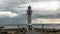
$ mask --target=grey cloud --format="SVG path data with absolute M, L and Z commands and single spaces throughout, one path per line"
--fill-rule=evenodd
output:
M 6 3 L 4 5 L 0 5 L 0 9 L 5 9 L 9 11 L 14 11 L 14 8 L 22 4 L 25 4 L 26 2 L 22 0 L 5 0 L 2 2 Z
M 57 14 L 52 13 L 54 14 L 42 15 L 44 14 L 39 15 L 41 14 L 35 14 L 34 16 L 37 18 L 60 18 L 60 13 L 55 13 Z
M 2 18 L 0 20 L 0 24 L 26 24 L 27 22 L 27 18 L 25 14 L 23 15 L 20 17 L 20 16 L 12 18 L 8 17 Z
M 32 2 L 36 2 L 45 1 L 60 1 L 60 0 L 31 0 Z
M 19 5 L 21 5 L 21 4 L 26 4 L 27 3 L 27 0 L 6 0 L 4 1 L 5 5 L 2 6 L 0 6 L 0 11 L 11 11 L 11 12 L 14 12 L 19 14 L 19 16 L 13 18 L 10 18 L 10 17 L 5 17 L 0 19 L 0 24 L 25 24 L 25 23 L 28 23 L 26 22 L 27 21 L 27 14 L 26 14 L 26 10 L 19 10 L 19 11 L 14 8 L 19 6 Z M 38 13 L 35 12 L 35 13 L 33 13 L 34 15 L 32 15 L 32 21 L 33 19 L 37 19 L 37 18 L 60 18 L 60 13 L 56 13 L 56 14 L 48 14 L 48 15 L 44 15 L 45 12 L 44 11 L 39 12 L 39 10 L 35 10 L 35 11 L 38 11 Z M 39 1 L 44 1 L 44 0 L 32 0 L 32 2 L 39 2 Z M 45 0 L 45 1 L 48 1 L 48 0 Z M 41 15 L 40 13 L 42 13 Z M 51 0 L 52 1 L 52 0 Z M 54 1 L 55 1 L 55 0 Z M 57 1 L 57 0 L 56 0 Z M 58 10 L 57 10 L 58 11 Z M 60 11 L 60 10 L 59 10 Z M 25 11 L 25 12 L 24 12 Z

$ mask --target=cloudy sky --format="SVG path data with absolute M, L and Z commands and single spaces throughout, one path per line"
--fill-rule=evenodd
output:
M 32 9 L 33 12 L 32 12 L 33 14 L 32 14 L 32 21 L 33 21 L 33 23 L 38 23 L 34 21 L 37 20 L 40 24 L 42 21 L 45 21 L 43 23 L 46 23 L 47 25 L 48 21 L 47 20 L 49 20 L 49 23 L 50 23 L 51 19 L 53 18 L 53 19 L 51 23 L 53 23 L 53 22 L 55 23 L 58 22 L 58 23 L 60 22 L 60 19 L 59 18 L 60 18 L 60 0 L 0 0 L 0 24 L 26 24 L 27 23 L 27 14 L 26 14 L 27 8 L 29 5 L 31 5 Z M 41 22 L 40 21 L 41 18 L 42 18 Z M 46 20 L 46 21 L 45 20 Z M 56 20 L 57 20 L 57 21 Z M 56 22 L 55 21 L 56 21 Z

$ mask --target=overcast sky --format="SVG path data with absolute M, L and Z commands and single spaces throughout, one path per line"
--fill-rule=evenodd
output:
M 42 18 L 60 18 L 60 0 L 0 0 L 0 24 L 23 24 L 27 23 L 27 16 L 26 11 L 28 6 L 31 5 L 33 13 L 32 16 L 32 20 L 35 20 L 39 18 L 39 19 Z

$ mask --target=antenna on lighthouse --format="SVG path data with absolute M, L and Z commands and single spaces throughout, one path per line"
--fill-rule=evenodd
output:
M 32 1 L 30 0 L 27 1 L 28 6 L 30 6 L 32 3 Z

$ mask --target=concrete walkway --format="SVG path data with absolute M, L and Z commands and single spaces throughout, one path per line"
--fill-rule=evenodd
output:
M 29 30 L 29 31 L 26 32 L 26 34 L 41 34 L 38 32 Z

